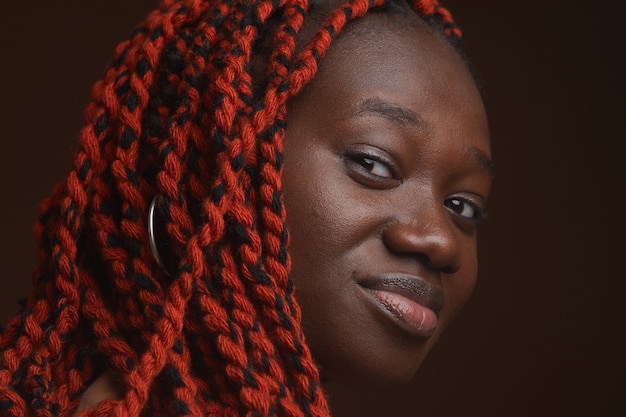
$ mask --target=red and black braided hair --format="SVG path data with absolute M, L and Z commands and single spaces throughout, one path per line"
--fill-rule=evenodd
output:
M 384 9 L 388 0 L 354 0 L 333 10 L 308 42 L 296 51 L 296 38 L 311 12 L 307 0 L 164 0 L 117 50 L 115 59 L 95 87 L 71 173 L 41 205 L 40 219 L 34 230 L 39 244 L 33 291 L 23 312 L 8 323 L 0 338 L 0 415 L 5 416 L 71 416 L 86 388 L 107 369 L 117 374 L 125 393 L 121 401 L 106 401 L 85 415 L 147 416 L 202 415 L 231 416 L 328 416 L 329 412 L 315 365 L 300 328 L 300 313 L 289 272 L 288 238 L 281 193 L 282 151 L 287 103 L 315 74 L 319 62 L 345 24 L 372 9 Z M 157 211 L 176 261 L 171 273 L 165 272 L 151 255 L 146 225 L 149 203 L 158 195 Z M 436 0 L 416 0 L 409 4 L 415 12 L 457 44 L 461 34 L 448 13 Z M 253 63 L 260 52 L 265 53 L 262 68 Z

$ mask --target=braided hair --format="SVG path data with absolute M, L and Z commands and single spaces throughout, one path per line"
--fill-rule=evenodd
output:
M 24 310 L 7 324 L 0 337 L 0 415 L 5 416 L 69 416 L 88 386 L 107 369 L 117 375 L 125 393 L 120 401 L 104 401 L 98 408 L 80 415 L 153 416 L 173 415 L 266 416 L 329 416 L 329 410 L 320 385 L 318 371 L 300 329 L 300 313 L 289 274 L 288 236 L 281 193 L 282 151 L 287 103 L 315 75 L 317 66 L 332 42 L 346 24 L 369 11 L 387 8 L 388 0 L 354 0 L 331 11 L 307 43 L 297 48 L 296 39 L 312 9 L 306 0 L 164 0 L 116 51 L 116 58 L 95 86 L 71 172 L 42 204 L 35 232 L 38 243 L 38 262 L 33 281 L 33 290 Z M 414 0 L 408 6 L 456 45 L 461 35 L 448 13 L 436 0 Z M 154 197 L 172 261 L 165 271 L 151 254 L 146 226 L 149 206 Z M 254 63 L 261 54 L 263 64 Z

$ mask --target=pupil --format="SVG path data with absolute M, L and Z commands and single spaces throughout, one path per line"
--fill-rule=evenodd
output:
M 372 170 L 375 163 L 375 161 L 371 159 L 367 158 L 362 158 L 362 160 L 361 165 L 369 170 Z
M 374 164 L 376 163 L 373 159 L 367 158 L 361 158 L 361 166 L 369 171 L 371 171 L 373 168 L 374 170 Z

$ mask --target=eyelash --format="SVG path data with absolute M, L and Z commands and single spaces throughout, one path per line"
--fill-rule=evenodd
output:
M 481 206 L 469 199 L 457 196 L 448 198 L 444 202 L 444 206 L 450 210 L 454 215 L 465 221 L 475 225 L 483 221 L 487 218 L 487 214 L 485 210 Z M 473 210 L 474 214 L 471 216 L 464 215 L 462 214 L 465 210 L 467 206 Z M 461 213 L 457 210 L 459 207 L 459 202 L 462 208 Z M 464 204 L 466 207 L 462 207 Z
M 365 185 L 377 188 L 385 188 L 394 186 L 402 182 L 401 178 L 395 165 L 391 160 L 370 152 L 359 151 L 350 153 L 345 156 L 345 161 L 358 178 L 355 179 Z M 456 217 L 467 224 L 475 226 L 488 218 L 487 214 L 484 208 L 478 203 L 469 198 L 456 195 L 448 198 L 444 200 L 444 206 Z M 384 176 L 376 174 L 372 172 L 375 164 L 381 164 L 388 172 L 390 176 Z M 461 214 L 468 208 L 472 210 L 473 214 L 468 216 Z
M 396 166 L 390 159 L 372 152 L 365 152 L 361 151 L 347 154 L 344 159 L 351 171 L 359 177 L 355 179 L 360 182 L 365 181 L 367 185 L 385 187 L 400 182 Z M 382 168 L 387 171 L 387 175 L 379 175 L 376 171 L 380 172 Z

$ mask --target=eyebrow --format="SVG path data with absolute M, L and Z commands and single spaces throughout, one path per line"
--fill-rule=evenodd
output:
M 402 124 L 423 128 L 427 125 L 416 113 L 409 109 L 393 103 L 385 101 L 377 97 L 364 99 L 349 116 L 356 117 L 365 114 L 371 114 L 381 116 L 391 121 Z M 476 147 L 471 147 L 466 151 L 470 158 L 484 168 L 493 180 L 496 175 L 496 170 L 495 165 L 491 158 L 483 151 Z
M 409 109 L 383 100 L 378 97 L 364 99 L 349 116 L 356 117 L 365 114 L 369 114 L 381 116 L 388 119 L 393 122 L 419 127 L 423 127 L 425 124 L 417 114 Z
M 487 170 L 491 178 L 494 179 L 496 175 L 496 170 L 495 165 L 491 158 L 485 153 L 477 147 L 472 147 L 467 150 L 468 154 L 472 160 L 476 162 Z

